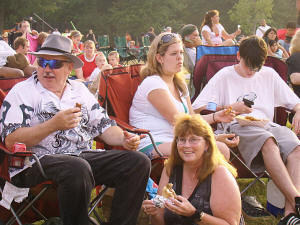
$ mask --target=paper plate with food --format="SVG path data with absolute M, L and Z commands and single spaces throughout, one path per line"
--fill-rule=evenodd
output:
M 254 126 L 263 127 L 270 121 L 267 119 L 262 119 L 256 118 L 252 116 L 243 116 L 239 115 L 235 117 L 235 118 L 240 125 L 241 126 Z

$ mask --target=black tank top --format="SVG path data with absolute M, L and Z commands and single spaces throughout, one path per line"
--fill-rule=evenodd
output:
M 207 214 L 208 214 L 212 215 L 212 211 L 210 207 L 211 184 L 211 173 L 205 180 L 196 186 L 193 192 L 189 198 L 188 199 L 191 203 L 197 210 L 201 210 Z M 173 189 L 175 190 L 176 194 L 181 195 L 182 193 L 182 182 L 183 170 L 182 166 L 176 166 L 173 170 L 170 177 L 169 182 L 173 184 Z M 196 223 L 189 224 L 185 224 L 184 221 L 181 216 L 174 213 L 166 208 L 165 207 L 164 214 L 165 225 L 193 225 Z

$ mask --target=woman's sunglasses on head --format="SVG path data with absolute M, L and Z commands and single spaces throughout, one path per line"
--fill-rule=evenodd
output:
M 162 36 L 160 41 L 159 44 L 160 45 L 165 44 L 169 42 L 174 38 L 175 38 L 175 37 L 180 39 L 179 35 L 175 33 L 168 33 Z
M 51 70 L 52 69 L 58 69 L 62 67 L 64 62 L 70 62 L 72 61 L 60 60 L 54 59 L 48 60 L 41 57 L 39 57 L 37 62 L 40 67 L 45 68 L 46 68 L 48 64 Z

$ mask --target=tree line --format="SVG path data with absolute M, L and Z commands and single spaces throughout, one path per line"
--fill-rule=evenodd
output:
M 150 25 L 155 28 L 156 33 L 160 32 L 167 26 L 171 26 L 175 32 L 179 30 L 182 25 L 190 23 L 200 26 L 204 16 L 207 11 L 213 9 L 219 10 L 220 14 L 220 21 L 228 32 L 234 32 L 239 23 L 244 35 L 252 34 L 257 26 L 261 18 L 265 18 L 268 24 L 277 28 L 283 28 L 288 21 L 296 21 L 296 5 L 295 0 L 206 0 L 101 0 L 0 0 L 0 30 L 13 28 L 15 23 L 24 19 L 33 18 L 33 24 L 37 26 L 39 31 L 43 30 L 48 32 L 49 28 L 38 19 L 34 14 L 38 15 L 54 28 L 58 28 L 59 31 L 63 32 L 65 28 L 73 29 L 71 21 L 78 30 L 85 34 L 89 29 L 93 29 L 95 34 L 99 35 L 106 34 L 113 36 L 119 35 L 122 36 L 127 32 L 134 36 L 138 36 L 142 33 L 146 33 Z

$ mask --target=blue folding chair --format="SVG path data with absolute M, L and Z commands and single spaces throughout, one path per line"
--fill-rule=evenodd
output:
M 201 45 L 196 47 L 196 60 L 195 65 L 199 59 L 204 55 L 216 54 L 221 55 L 233 55 L 237 54 L 239 48 L 240 47 L 236 45 L 232 46 L 209 46 Z

